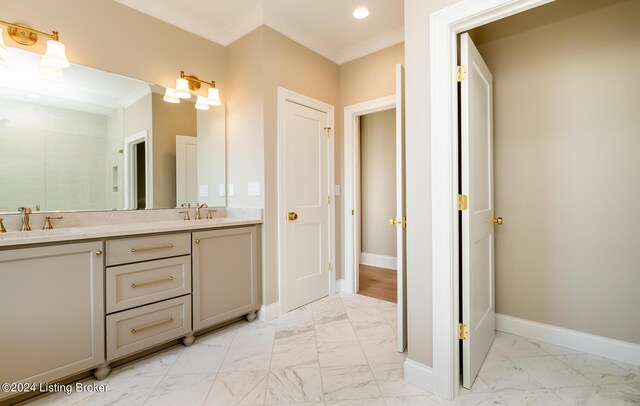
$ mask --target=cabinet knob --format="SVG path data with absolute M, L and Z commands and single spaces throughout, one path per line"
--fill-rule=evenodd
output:
M 197 238 L 194 242 L 197 244 L 201 243 L 200 242 L 199 238 L 198 240 Z
M 493 224 L 500 225 L 504 224 L 503 223 L 503 219 L 504 218 L 500 217 L 495 218 L 495 216 L 492 220 Z
M 103 253 L 103 251 L 99 250 L 97 250 L 96 253 L 97 256 L 101 256 Z

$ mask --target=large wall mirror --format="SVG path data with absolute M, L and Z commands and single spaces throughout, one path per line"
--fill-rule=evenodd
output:
M 225 114 L 224 105 L 204 110 L 195 109 L 195 98 L 174 104 L 163 101 L 164 88 L 132 78 L 73 64 L 60 77 L 51 77 L 39 71 L 40 55 L 9 47 L 8 63 L 0 74 L 0 212 L 15 212 L 19 206 L 31 207 L 35 211 L 101 210 L 175 208 L 184 203 L 206 203 L 209 207 L 225 206 Z

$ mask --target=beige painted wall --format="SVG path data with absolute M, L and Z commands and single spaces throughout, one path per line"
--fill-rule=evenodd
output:
M 457 0 L 404 0 L 405 28 L 406 100 L 406 134 L 407 206 L 407 250 L 408 358 L 431 367 L 433 358 L 432 317 L 433 308 L 432 301 L 431 234 L 431 170 L 430 91 L 430 39 L 429 14 L 457 2 Z
M 59 30 L 61 41 L 66 45 L 69 62 L 85 65 L 166 86 L 175 86 L 175 80 L 181 70 L 209 80 L 216 80 L 217 86 L 221 88 L 221 96 L 224 100 L 225 78 L 225 48 L 219 45 L 110 0 L 63 0 L 51 1 L 29 0 L 18 2 L 6 0 L 0 0 L 3 20 L 22 22 L 42 31 Z M 44 52 L 45 41 L 39 41 L 36 46 L 25 48 L 37 52 Z M 13 42 L 8 42 L 9 46 L 18 46 Z
M 396 134 L 395 109 L 365 115 L 360 117 L 360 163 L 361 185 L 361 236 L 362 252 L 372 254 L 396 257 L 397 253 L 396 228 L 389 226 L 389 219 L 396 216 L 396 161 L 395 150 Z
M 332 105 L 337 106 L 338 68 L 336 64 L 267 27 L 262 26 L 229 46 L 227 51 L 229 84 L 227 107 L 228 182 L 235 184 L 235 197 L 228 196 L 228 206 L 233 207 L 260 207 L 265 208 L 263 248 L 263 303 L 270 304 L 279 301 L 277 257 L 277 148 L 276 140 L 277 120 L 277 87 L 281 86 Z M 261 182 L 261 196 L 247 196 L 247 182 Z
M 336 183 L 342 186 L 344 182 L 343 178 L 344 174 L 343 166 L 344 160 L 343 145 L 344 115 L 344 108 L 351 105 L 395 94 L 395 65 L 404 62 L 404 44 L 399 44 L 346 63 L 339 66 L 339 101 L 336 110 L 335 132 L 336 138 L 335 146 L 336 172 Z M 343 244 L 344 222 L 343 213 L 345 204 L 341 196 L 336 196 L 337 207 L 336 214 L 337 229 L 336 248 L 336 275 L 337 279 L 344 278 L 342 248 Z
M 562 19 L 521 32 L 519 20 L 505 21 L 477 33 L 479 38 L 491 38 L 478 48 L 494 74 L 495 166 L 495 191 L 496 213 L 504 217 L 506 223 L 496 231 L 496 308 L 499 313 L 640 344 L 639 318 L 640 298 L 635 292 L 640 283 L 638 268 L 640 261 L 640 216 L 636 214 L 640 191 L 634 186 L 640 170 L 640 115 L 640 77 L 637 70 L 640 65 L 640 1 L 591 1 L 589 7 L 582 1 L 570 0 L 537 12 L 538 16 L 561 11 Z M 568 15 L 562 3 L 574 3 L 579 14 Z
M 193 102 L 185 100 L 178 104 L 167 103 L 163 99 L 163 95 L 152 93 L 153 138 L 153 184 L 154 208 L 176 208 L 176 135 L 197 136 L 196 117 L 196 110 Z

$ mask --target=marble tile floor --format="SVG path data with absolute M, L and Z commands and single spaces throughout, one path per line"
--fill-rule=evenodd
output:
M 472 390 L 464 390 L 454 402 L 448 402 L 403 382 L 403 363 L 406 355 L 397 353 L 395 348 L 396 304 L 358 295 L 343 294 L 326 298 L 296 310 L 272 322 L 238 323 L 197 339 L 192 347 L 177 346 L 114 370 L 104 383 L 109 386 L 107 393 L 58 393 L 36 399 L 31 405 L 182 405 L 231 406 L 235 405 L 380 406 L 422 405 L 640 405 L 640 368 L 499 332 Z

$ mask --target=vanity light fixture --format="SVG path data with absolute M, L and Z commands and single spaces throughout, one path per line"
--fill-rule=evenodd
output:
M 202 110 L 208 110 L 210 106 L 221 106 L 221 101 L 219 95 L 219 91 L 215 86 L 215 81 L 208 82 L 200 79 L 193 75 L 185 75 L 184 71 L 180 71 L 180 75 L 176 82 L 176 89 L 167 88 L 163 100 L 170 103 L 179 103 L 180 99 L 187 99 L 191 97 L 191 91 L 196 91 L 200 89 L 202 84 L 210 86 L 207 97 L 201 96 L 197 96 L 196 108 Z
M 59 41 L 59 33 L 53 30 L 51 34 L 34 29 L 26 25 L 17 23 L 9 23 L 0 19 L 0 25 L 6 26 L 9 38 L 19 44 L 26 46 L 31 46 L 37 43 L 39 34 L 40 35 L 51 39 L 46 42 L 46 50 L 40 65 L 40 69 L 46 73 L 57 75 L 62 75 L 62 69 L 70 67 L 66 54 L 65 45 Z M 7 53 L 7 49 L 2 38 L 2 29 L 0 29 L 0 65 L 6 63 Z

